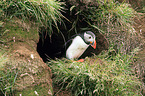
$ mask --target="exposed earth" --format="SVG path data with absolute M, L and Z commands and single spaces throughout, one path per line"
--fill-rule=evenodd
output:
M 139 18 L 137 16 L 134 20 L 135 22 L 134 27 L 137 32 L 139 32 L 142 37 L 142 41 L 144 42 L 142 42 L 140 51 L 138 52 L 136 56 L 138 57 L 137 63 L 136 61 L 134 67 L 137 74 L 143 81 L 145 84 L 145 14 L 143 13 L 138 14 L 141 15 Z

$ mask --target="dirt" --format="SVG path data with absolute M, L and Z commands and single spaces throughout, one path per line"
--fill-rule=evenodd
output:
M 28 26 L 30 27 L 29 31 L 22 27 L 24 24 L 25 23 L 21 23 L 20 24 L 21 20 L 16 20 L 15 18 L 14 22 L 6 22 L 6 23 L 3 29 L 7 29 L 9 31 L 1 37 L 7 41 L 4 45 L 8 46 L 7 47 L 8 53 L 6 52 L 8 55 L 9 60 L 6 62 L 5 66 L 2 70 L 6 72 L 7 74 L 7 70 L 14 71 L 16 72 L 17 76 L 15 75 L 16 76 L 16 80 L 12 89 L 16 91 L 12 92 L 15 95 L 13 96 L 18 96 L 22 95 L 27 96 L 35 96 L 37 92 L 40 96 L 52 96 L 53 94 L 52 82 L 51 77 L 51 71 L 49 67 L 43 61 L 40 57 L 36 49 L 38 40 L 39 39 L 39 35 L 35 27 L 33 26 L 34 27 Z M 30 25 L 28 24 L 26 23 L 26 25 Z M 28 38 L 29 37 L 31 38 Z
M 134 27 L 136 31 L 140 34 L 142 41 L 141 48 L 140 46 L 140 51 L 136 54 L 137 58 L 137 60 L 138 61 L 134 62 L 134 66 L 135 72 L 140 79 L 145 83 L 145 13 L 137 13 L 142 16 L 137 17 L 139 16 L 135 17 L 134 21 L 135 21 Z M 144 89 L 145 91 L 145 88 Z
M 135 24 L 134 24 L 133 28 L 134 27 L 136 31 L 140 33 L 140 36 L 141 34 L 144 38 L 145 36 L 145 13 L 138 13 L 138 14 L 134 19 Z
M 40 57 L 35 48 L 31 47 L 30 45 L 25 42 L 17 42 L 12 44 L 13 52 L 12 50 L 10 57 L 11 55 L 11 65 L 10 65 L 12 69 L 13 69 L 19 70 L 18 73 L 17 79 L 15 83 L 15 88 L 17 91 L 15 93 L 16 96 L 20 94 L 25 95 L 30 95 L 30 93 L 33 94 L 35 90 L 39 90 L 37 91 L 39 95 L 46 95 L 51 96 L 53 94 L 52 91 L 52 87 L 51 72 L 50 68 L 46 65 Z M 39 92 L 40 88 L 41 89 L 44 88 L 46 92 Z M 9 66 L 9 63 L 7 63 L 7 66 Z M 47 93 L 49 92 L 50 94 Z M 27 91 L 28 90 L 30 91 Z
M 62 89 L 58 87 L 54 87 L 54 96 L 72 96 L 72 93 L 67 90 L 59 90 Z

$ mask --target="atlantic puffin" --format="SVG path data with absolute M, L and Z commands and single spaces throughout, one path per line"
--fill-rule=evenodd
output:
M 66 50 L 66 53 L 65 54 L 67 59 L 74 60 L 79 58 L 86 50 L 90 45 L 95 49 L 96 49 L 96 40 L 95 39 L 96 37 L 94 33 L 90 31 L 87 31 L 81 34 L 77 34 L 73 39 L 70 40 L 72 41 Z M 83 62 L 84 60 L 85 59 L 82 59 L 78 60 L 78 62 Z

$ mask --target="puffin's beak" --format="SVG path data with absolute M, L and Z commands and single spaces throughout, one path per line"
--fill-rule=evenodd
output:
M 90 46 L 92 46 L 95 50 L 96 48 L 96 40 L 94 40 L 94 44 Z

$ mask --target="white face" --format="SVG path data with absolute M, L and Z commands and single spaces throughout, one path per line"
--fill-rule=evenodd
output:
M 87 44 L 91 44 L 92 45 L 93 44 L 95 40 L 95 36 L 94 33 L 93 33 L 89 31 L 88 31 L 84 33 L 84 39 Z

